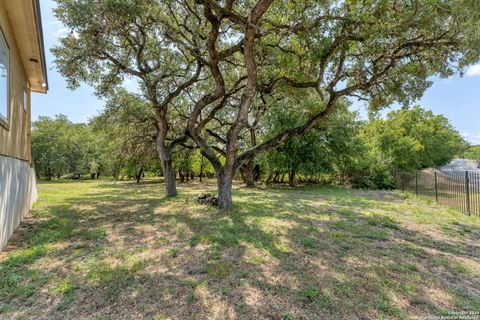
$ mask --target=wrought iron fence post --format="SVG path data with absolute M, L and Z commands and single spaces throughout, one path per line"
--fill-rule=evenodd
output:
M 438 201 L 438 190 L 437 177 L 437 173 L 435 170 L 434 174 L 434 178 L 435 192 L 435 197 L 437 203 Z
M 416 196 L 418 196 L 418 171 L 415 171 L 415 188 Z
M 469 172 L 467 171 L 465 171 L 465 178 L 466 196 L 466 207 L 468 215 L 470 215 L 471 214 L 470 209 L 470 189 L 469 176 Z

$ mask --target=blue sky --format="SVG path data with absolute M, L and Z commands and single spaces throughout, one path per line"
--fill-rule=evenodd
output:
M 60 113 L 67 115 L 72 122 L 85 122 L 103 108 L 103 102 L 93 95 L 93 90 L 85 85 L 74 91 L 69 90 L 65 81 L 60 74 L 56 72 L 53 62 L 53 55 L 48 50 L 55 45 L 59 36 L 65 34 L 68 30 L 52 15 L 52 9 L 55 5 L 54 0 L 43 0 L 41 4 L 48 73 L 49 91 L 47 95 L 37 94 L 32 94 L 32 119 L 36 120 L 39 116 L 44 115 L 52 117 Z M 417 104 L 436 113 L 445 115 L 459 132 L 471 143 L 480 144 L 480 64 L 469 68 L 463 78 L 456 76 L 445 79 L 433 78 L 433 84 L 425 93 L 423 97 Z M 356 104 L 364 115 L 364 109 L 361 105 Z

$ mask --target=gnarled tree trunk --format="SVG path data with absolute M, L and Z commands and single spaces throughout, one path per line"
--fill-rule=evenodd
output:
M 223 51 L 218 53 L 215 43 L 221 33 L 222 20 L 215 15 L 209 3 L 205 1 L 198 2 L 204 5 L 204 14 L 211 26 L 211 31 L 207 43 L 209 58 L 208 67 L 215 81 L 214 92 L 207 92 L 196 102 L 189 119 L 188 128 L 190 135 L 200 148 L 202 153 L 211 163 L 215 169 L 217 177 L 218 197 L 218 203 L 221 208 L 232 208 L 232 183 L 236 172 L 245 161 L 236 161 L 235 157 L 238 150 L 238 139 L 241 132 L 248 124 L 249 109 L 253 102 L 256 94 L 257 84 L 257 68 L 255 60 L 255 48 L 254 44 L 258 29 L 257 23 L 274 0 L 260 0 L 251 11 L 244 26 L 245 34 L 240 46 L 234 49 L 232 53 Z M 239 50 L 243 50 L 244 63 L 246 71 L 246 82 L 235 119 L 229 128 L 225 141 L 224 155 L 225 163 L 223 164 L 215 153 L 213 147 L 202 137 L 200 133 L 208 122 L 214 118 L 215 112 L 224 107 L 230 94 L 227 92 L 220 62 Z M 219 101 L 210 114 L 198 123 L 204 109 L 215 101 Z
M 167 197 L 177 196 L 176 183 L 176 177 L 173 165 L 172 157 L 170 148 L 165 145 L 160 133 L 157 138 L 157 143 L 156 147 L 161 161 L 163 171 L 165 183 L 165 193 Z
M 164 173 L 165 187 L 165 193 L 167 197 L 177 196 L 176 183 L 176 175 L 173 166 L 172 160 L 167 158 L 166 160 L 162 160 L 162 165 Z
M 220 208 L 224 208 L 228 209 L 232 207 L 232 186 L 234 174 L 232 171 L 228 172 L 222 170 L 223 172 L 217 174 L 217 178 L 218 200 L 218 204 Z

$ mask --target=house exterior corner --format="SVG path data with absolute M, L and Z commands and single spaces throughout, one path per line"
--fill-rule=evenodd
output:
M 33 204 L 37 198 L 36 182 L 31 149 L 31 109 L 30 96 L 31 92 L 47 93 L 47 79 L 40 12 L 39 0 L 0 1 L 0 251 L 4 248 L 23 218 L 31 209 Z

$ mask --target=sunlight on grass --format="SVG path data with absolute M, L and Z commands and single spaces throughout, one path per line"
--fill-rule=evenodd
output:
M 61 318 L 66 315 L 71 318 L 138 319 L 239 318 L 318 319 L 357 318 L 362 317 L 384 319 L 446 314 L 453 310 L 480 310 L 480 272 L 480 220 L 412 197 L 393 192 L 350 190 L 344 188 L 311 186 L 296 189 L 284 188 L 251 189 L 235 186 L 233 211 L 227 212 L 196 203 L 197 194 L 213 191 L 214 183 L 200 184 L 196 181 L 179 185 L 180 195 L 176 198 L 163 198 L 163 185 L 147 179 L 143 184 L 100 180 L 51 182 L 39 184 L 40 199 L 30 217 L 25 220 L 0 258 L 0 318 L 30 318 L 42 315 L 47 318 Z

